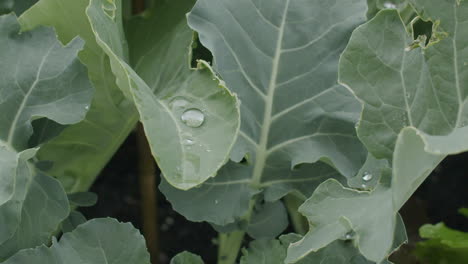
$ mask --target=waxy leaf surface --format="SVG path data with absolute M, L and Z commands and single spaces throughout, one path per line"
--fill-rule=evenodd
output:
M 339 238 L 338 234 L 332 235 L 325 230 L 354 230 L 359 235 L 358 246 L 365 257 L 376 262 L 384 260 L 392 251 L 391 240 L 392 230 L 398 230 L 395 224 L 397 212 L 426 178 L 445 156 L 462 152 L 468 150 L 467 139 L 467 117 L 466 99 L 468 88 L 468 68 L 465 62 L 468 57 L 468 33 L 462 29 L 468 25 L 468 2 L 453 0 L 436 1 L 430 0 L 410 1 L 424 20 L 433 21 L 432 37 L 428 39 L 410 34 L 411 30 L 406 27 L 397 10 L 384 10 L 379 13 L 369 22 L 355 30 L 340 62 L 340 82 L 348 87 L 363 102 L 364 106 L 357 133 L 374 157 L 387 159 L 391 165 L 391 173 L 377 187 L 373 192 L 367 193 L 347 189 L 332 181 L 324 183 L 312 197 L 300 208 L 318 228 L 311 230 L 305 239 L 291 246 L 288 253 L 288 258 L 290 262 L 300 259 L 302 255 L 311 250 L 315 250 Z M 371 206 L 380 200 L 379 206 Z M 346 209 L 341 207 L 347 203 Z
M 230 90 L 237 94 L 241 102 L 241 131 L 231 156 L 231 162 L 220 170 L 220 175 L 186 194 L 196 198 L 198 211 L 194 212 L 189 206 L 182 193 L 163 183 L 161 189 L 171 202 L 175 209 L 191 220 L 206 221 L 219 225 L 235 222 L 252 208 L 251 198 L 262 190 L 266 202 L 273 202 L 294 191 L 305 200 L 320 182 L 331 177 L 336 178 L 354 176 L 364 162 L 367 153 L 356 136 L 354 126 L 361 108 L 358 102 L 346 88 L 337 84 L 338 59 L 346 44 L 351 32 L 356 26 L 365 21 L 366 1 L 355 0 L 351 1 L 241 0 L 237 1 L 221 0 L 199 0 L 188 16 L 189 26 L 198 32 L 201 43 L 211 51 L 214 57 L 213 66 Z M 210 215 L 211 211 L 223 212 L 215 216 Z M 236 163 L 245 158 L 246 162 Z M 237 195 L 240 190 L 244 196 Z M 235 207 L 232 211 L 225 210 Z
M 95 93 L 85 120 L 77 124 L 68 127 L 57 137 L 43 146 L 38 154 L 38 159 L 46 161 L 51 161 L 55 164 L 47 173 L 59 179 L 68 192 L 87 191 L 99 173 L 134 128 L 138 118 L 138 114 L 132 103 L 126 99 L 116 84 L 114 75 L 111 70 L 108 57 L 97 43 L 92 29 L 85 12 L 90 1 L 60 0 L 41 0 L 19 18 L 23 30 L 28 30 L 41 25 L 53 26 L 60 40 L 65 43 L 78 36 L 86 42 L 83 49 L 79 54 L 80 61 L 87 66 L 89 77 L 95 89 Z
M 52 29 L 44 27 L 20 33 L 20 26 L 14 14 L 0 16 L 0 46 L 3 51 L 0 55 L 0 73 L 2 71 L 0 89 L 0 109 L 2 113 L 0 120 L 0 166 L 2 187 L 0 189 L 0 259 L 3 260 L 22 248 L 33 247 L 46 243 L 69 213 L 69 204 L 62 186 L 54 179 L 38 173 L 31 162 L 38 148 L 28 149 L 30 136 L 34 133 L 31 121 L 41 118 L 46 118 L 62 125 L 72 124 L 81 121 L 84 117 L 94 91 L 87 77 L 86 69 L 76 57 L 84 44 L 80 39 L 73 39 L 64 47 L 57 39 L 55 33 Z
M 145 241 L 142 235 L 130 224 L 124 224 L 112 219 L 94 219 L 77 227 L 74 231 L 64 234 L 61 238 L 59 242 L 54 241 L 51 247 L 41 246 L 34 249 L 26 249 L 19 252 L 7 260 L 2 264 L 25 264 L 29 263 L 46 264 L 83 264 L 81 263 L 96 264 L 108 263 L 117 264 L 126 264 L 131 263 L 146 264 L 150 264 L 149 255 L 146 251 Z
M 142 17 L 130 24 L 130 63 L 128 59 L 128 54 L 122 27 L 120 1 L 92 0 L 87 10 L 90 21 L 99 44 L 110 57 L 113 71 L 117 78 L 117 83 L 122 90 L 136 105 L 154 156 L 166 180 L 179 189 L 188 189 L 194 187 L 216 175 L 217 170 L 226 162 L 239 128 L 238 104 L 235 96 L 229 92 L 217 78 L 207 63 L 200 61 L 196 69 L 191 69 L 190 64 L 191 59 L 189 55 L 193 36 L 186 24 L 185 12 L 193 5 L 189 1 L 172 1 L 157 11 L 153 10 L 147 17 Z M 130 66 L 133 62 L 135 70 Z M 131 27 L 137 27 L 137 31 Z

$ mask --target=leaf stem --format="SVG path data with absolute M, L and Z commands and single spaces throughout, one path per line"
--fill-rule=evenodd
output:
M 303 215 L 298 212 L 298 208 L 301 206 L 304 201 L 305 200 L 301 199 L 294 195 L 290 194 L 289 194 L 283 198 L 290 217 L 291 223 L 293 225 L 295 232 L 301 235 L 305 235 L 309 228 L 309 225 L 307 220 Z
M 219 233 L 219 237 L 218 260 L 217 264 L 232 264 L 236 263 L 236 260 L 240 250 L 245 233 L 245 231 L 234 231 L 229 233 Z
M 139 155 L 138 159 L 139 179 L 141 201 L 140 205 L 141 209 L 142 217 L 143 232 L 151 258 L 151 263 L 156 264 L 159 251 L 157 212 L 157 207 L 156 174 L 155 176 L 156 168 L 154 160 L 144 132 L 143 126 L 139 122 L 137 129 L 137 140 Z

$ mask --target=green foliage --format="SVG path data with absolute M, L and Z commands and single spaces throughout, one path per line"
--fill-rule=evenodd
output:
M 468 34 L 468 2 L 460 0 L 267 0 L 189 0 L 153 1 L 147 10 L 136 16 L 130 15 L 131 1 L 111 0 L 56 0 L 18 1 L 0 0 L 0 68 L 0 263 L 150 263 L 143 237 L 132 226 L 109 219 L 86 220 L 75 207 L 95 205 L 97 196 L 87 191 L 99 173 L 139 121 L 143 124 L 152 153 L 162 172 L 160 189 L 176 210 L 190 220 L 207 222 L 220 232 L 219 264 L 232 264 L 237 260 L 245 233 L 254 239 L 241 253 L 240 264 L 277 263 L 383 264 L 407 239 L 404 224 L 397 212 L 444 157 L 468 151 L 468 111 L 466 106 L 468 90 Z M 468 261 L 466 234 L 438 224 L 421 227 L 421 236 L 428 239 L 418 245 L 416 254 L 427 263 L 460 263 Z M 303 236 L 292 234 L 280 236 L 288 226 L 288 211 L 296 226 L 308 220 L 311 229 Z M 184 251 L 170 262 L 177 264 L 204 263 L 200 257 Z
M 117 264 L 137 263 L 146 264 L 150 264 L 149 255 L 146 251 L 144 239 L 138 231 L 129 224 L 123 224 L 111 219 L 95 219 L 81 225 L 73 231 L 65 234 L 61 238 L 59 242 L 54 241 L 51 247 L 42 246 L 32 249 L 22 250 L 6 261 L 2 264 L 24 264 L 31 263 L 64 264 L 62 263 L 77 264 L 85 263 L 94 264 L 110 263 Z
M 187 192 L 180 191 L 163 182 L 160 188 L 173 205 L 176 210 L 192 221 L 206 221 L 216 225 L 233 224 L 255 235 L 254 228 L 262 226 L 250 222 L 262 214 L 259 202 L 274 203 L 293 191 L 303 199 L 307 198 L 321 181 L 330 178 L 344 179 L 357 173 L 365 160 L 366 152 L 356 136 L 354 127 L 361 106 L 344 87 L 336 84 L 338 59 L 352 30 L 365 20 L 366 1 L 339 1 L 333 4 L 327 1 L 272 1 L 267 6 L 258 1 L 227 1 L 199 0 L 188 16 L 188 25 L 198 32 L 201 43 L 212 52 L 214 68 L 226 83 L 227 87 L 237 94 L 241 102 L 241 132 L 231 155 L 231 161 L 218 172 L 218 176 Z M 286 219 L 286 210 L 281 217 L 279 211 L 275 211 L 275 219 Z M 278 229 L 270 230 L 272 236 L 277 235 Z M 319 27 L 315 26 L 315 21 L 324 21 Z M 197 209 L 190 206 L 195 198 Z M 296 32 L 304 32 L 297 37 Z
M 459 59 L 468 56 L 465 46 L 468 38 L 462 34 L 458 25 L 465 23 L 462 14 L 468 14 L 468 6 L 464 1 L 413 1 L 417 12 L 424 14 L 421 19 L 434 21 L 433 33 L 428 45 L 423 42 L 416 42 L 408 32 L 397 10 L 385 10 L 378 13 L 374 18 L 354 32 L 340 62 L 340 82 L 349 87 L 364 105 L 358 129 L 359 137 L 375 157 L 387 159 L 392 166 L 391 180 L 384 177 L 374 191 L 365 193 L 347 189 L 333 181 L 324 182 L 314 194 L 300 209 L 316 227 L 302 241 L 290 247 L 289 260 L 293 261 L 301 258 L 305 253 L 319 249 L 350 230 L 357 232 L 359 236 L 357 246 L 366 258 L 378 262 L 384 260 L 392 251 L 392 235 L 398 228 L 396 224 L 396 213 L 429 174 L 446 155 L 458 153 L 466 150 L 464 138 L 466 134 L 465 93 L 467 89 L 465 80 L 468 76 L 468 72 Z M 373 202 L 361 209 L 366 200 Z
M 455 230 L 447 227 L 442 223 L 439 223 L 435 225 L 430 225 L 428 224 L 421 227 L 419 231 L 421 237 L 427 239 L 427 241 L 419 242 L 414 252 L 416 255 L 422 262 L 430 264 L 445 263 L 464 263 L 468 261 L 468 233 Z M 466 208 L 460 209 L 460 213 L 466 216 Z

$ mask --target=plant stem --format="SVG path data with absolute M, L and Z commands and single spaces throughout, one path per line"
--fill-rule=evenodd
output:
M 303 215 L 298 212 L 298 209 L 300 206 L 304 201 L 304 200 L 297 197 L 291 194 L 288 194 L 284 199 L 285 204 L 290 216 L 291 224 L 293 225 L 295 232 L 301 235 L 305 235 L 308 230 L 309 225 L 307 220 Z
M 142 216 L 143 232 L 151 258 L 153 264 L 157 264 L 158 250 L 158 235 L 157 212 L 157 207 L 156 174 L 155 176 L 156 168 L 155 163 L 142 126 L 139 122 L 137 129 L 137 140 L 139 155 L 138 160 L 139 180 L 141 199 L 141 204 L 140 204 Z
M 239 252 L 242 245 L 243 238 L 245 234 L 245 231 L 236 231 L 228 233 L 219 233 L 219 237 L 218 260 L 217 264 L 232 264 L 236 263 L 237 256 L 239 255 Z

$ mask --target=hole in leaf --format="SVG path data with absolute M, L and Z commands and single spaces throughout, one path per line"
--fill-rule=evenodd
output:
M 205 47 L 203 46 L 198 37 L 198 34 L 194 33 L 192 47 L 191 67 L 196 69 L 197 65 L 197 60 L 203 60 L 207 62 L 212 66 L 213 56 L 209 50 Z
M 421 35 L 425 40 L 424 46 L 428 45 L 432 37 L 433 23 L 430 21 L 425 21 L 419 18 L 414 22 L 412 26 L 413 28 L 413 36 L 414 40 L 420 39 Z

